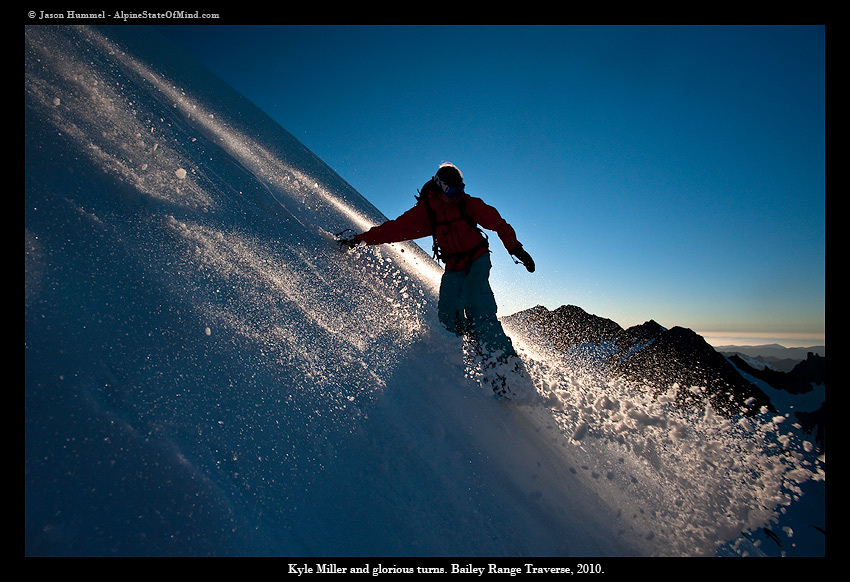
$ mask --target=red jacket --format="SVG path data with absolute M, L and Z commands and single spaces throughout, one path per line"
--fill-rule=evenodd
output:
M 423 194 L 419 203 L 396 219 L 385 222 L 356 237 L 367 244 L 374 245 L 411 240 L 433 235 L 442 252 L 447 271 L 458 271 L 466 268 L 475 260 L 488 251 L 487 241 L 481 232 L 464 220 L 461 211 L 461 204 L 465 205 L 466 216 L 481 227 L 496 232 L 509 254 L 520 246 L 513 229 L 500 215 L 496 209 L 479 199 L 465 194 L 453 201 L 430 190 L 423 188 Z M 429 204 L 433 211 L 436 226 L 432 228 L 432 219 L 425 205 Z

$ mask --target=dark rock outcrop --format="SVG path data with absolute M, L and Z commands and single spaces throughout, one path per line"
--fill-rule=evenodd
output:
M 589 314 L 579 307 L 566 305 L 551 311 L 542 306 L 538 306 L 510 317 L 514 318 L 521 316 L 525 324 L 535 326 L 537 331 L 551 340 L 556 348 L 565 350 L 572 346 L 587 343 L 599 343 L 615 340 L 623 330 L 621 326 L 610 320 Z
M 666 329 L 654 320 L 626 329 L 611 320 L 588 313 L 579 307 L 568 305 L 551 311 L 540 305 L 505 319 L 532 328 L 534 332 L 550 340 L 556 349 L 565 350 L 578 345 L 612 342 L 616 352 L 607 359 L 609 374 L 659 394 L 675 387 L 677 404 L 683 408 L 708 403 L 723 414 L 756 413 L 763 407 L 771 408 L 769 397 L 756 386 L 744 378 L 729 361 L 692 330 L 680 327 Z
M 610 360 L 612 375 L 649 387 L 657 393 L 662 393 L 676 385 L 675 401 L 679 406 L 688 407 L 710 402 L 715 409 L 724 414 L 731 415 L 742 412 L 755 413 L 763 406 L 770 407 L 770 400 L 764 392 L 743 377 L 727 359 L 717 352 L 699 335 L 687 328 L 677 327 L 665 330 L 656 324 L 650 327 L 656 331 L 656 335 L 648 341 L 645 327 L 638 333 L 625 331 L 621 351 Z M 640 336 L 646 345 L 635 350 L 634 338 Z
M 784 390 L 792 394 L 799 394 L 806 393 L 812 390 L 813 386 L 825 383 L 825 358 L 809 352 L 806 360 L 800 362 L 789 372 L 782 372 L 771 368 L 757 369 L 751 366 L 738 355 L 734 355 L 729 358 L 737 368 L 748 374 L 765 382 L 775 389 Z

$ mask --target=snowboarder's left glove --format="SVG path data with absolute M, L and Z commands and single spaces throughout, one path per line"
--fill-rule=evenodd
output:
M 535 270 L 535 264 L 532 258 L 527 251 L 525 251 L 521 245 L 512 251 L 511 255 L 515 256 L 519 263 L 521 263 L 524 265 L 528 272 L 533 273 Z

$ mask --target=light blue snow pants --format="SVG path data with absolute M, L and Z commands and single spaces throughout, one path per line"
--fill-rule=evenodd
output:
M 495 298 L 489 283 L 491 264 L 489 253 L 485 253 L 471 264 L 466 270 L 444 272 L 441 282 L 438 306 L 438 316 L 441 323 L 450 331 L 461 336 L 470 332 L 487 354 L 493 354 L 499 351 L 507 355 L 516 355 L 515 351 L 510 340 L 506 335 L 496 315 L 497 309 Z

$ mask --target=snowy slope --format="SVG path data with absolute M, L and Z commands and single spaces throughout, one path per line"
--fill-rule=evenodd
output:
M 25 543 L 27 555 L 574 556 L 769 555 L 765 543 L 739 539 L 741 531 L 770 526 L 800 497 L 801 487 L 823 490 L 822 471 L 804 436 L 772 415 L 740 422 L 707 413 L 684 413 L 601 378 L 594 354 L 556 355 L 512 329 L 537 383 L 539 406 L 504 405 L 480 388 L 461 358 L 461 344 L 434 325 L 438 267 L 413 243 L 339 253 L 332 240 L 336 231 L 367 228 L 385 217 L 320 160 L 243 98 L 185 58 L 148 28 L 31 27 L 26 29 L 25 254 Z M 778 553 L 792 553 L 791 529 Z

